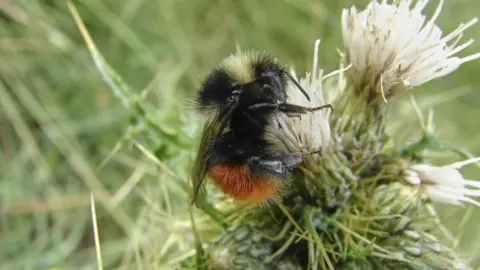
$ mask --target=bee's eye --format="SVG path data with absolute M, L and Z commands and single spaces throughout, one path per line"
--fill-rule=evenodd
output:
M 271 77 L 261 77 L 255 81 L 259 88 L 260 86 L 264 91 L 267 90 L 271 90 L 272 88 L 272 84 Z
M 236 102 L 238 99 L 241 93 L 241 89 L 239 87 L 235 87 L 234 89 L 228 97 L 227 100 L 227 102 Z

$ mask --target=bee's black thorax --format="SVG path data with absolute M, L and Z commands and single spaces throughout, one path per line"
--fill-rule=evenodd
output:
M 267 142 L 261 138 L 257 138 L 236 133 L 235 131 L 230 131 L 218 137 L 213 140 L 213 150 L 209 162 L 211 167 L 218 164 L 244 164 L 249 157 L 254 156 L 261 156 L 268 155 L 267 150 Z
M 286 80 L 284 68 L 278 62 L 263 55 L 257 55 L 251 58 L 235 60 L 235 65 L 219 65 L 205 80 L 197 96 L 197 109 L 200 111 L 208 110 L 215 107 L 218 112 L 232 106 L 242 110 L 254 104 L 263 103 L 285 102 L 285 90 Z M 231 98 L 237 95 L 239 95 L 235 98 Z
M 263 137 L 267 125 L 272 119 L 272 115 L 273 109 L 269 108 L 261 108 L 253 110 L 247 110 L 252 106 L 258 104 L 273 104 L 285 102 L 285 90 L 286 80 L 283 69 L 274 62 L 269 62 L 265 60 L 254 63 L 255 77 L 255 81 L 239 86 L 240 92 L 239 96 L 230 120 L 229 127 L 234 130 L 239 134 L 253 138 Z
M 258 55 L 252 58 L 231 58 L 225 63 L 220 65 L 206 79 L 197 97 L 198 110 L 202 112 L 212 112 L 213 107 L 214 117 L 229 110 L 229 117 L 225 119 L 228 131 L 213 138 L 207 162 L 209 168 L 218 165 L 241 165 L 248 164 L 253 173 L 263 173 L 282 177 L 286 175 L 287 171 L 299 164 L 299 156 L 274 156 L 269 150 L 269 143 L 265 138 L 266 127 L 274 118 L 275 107 L 269 106 L 257 106 L 285 103 L 287 79 L 284 68 L 276 61 L 262 55 Z

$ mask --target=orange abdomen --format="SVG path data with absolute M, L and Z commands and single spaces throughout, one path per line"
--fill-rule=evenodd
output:
M 253 203 L 263 203 L 276 197 L 278 192 L 279 184 L 279 180 L 273 177 L 257 176 L 251 173 L 251 172 L 247 164 L 242 165 L 219 165 L 212 167 L 209 171 L 209 175 L 216 185 L 218 187 L 226 194 L 237 200 L 247 201 Z

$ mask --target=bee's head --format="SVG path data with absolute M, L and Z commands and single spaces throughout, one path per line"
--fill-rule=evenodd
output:
M 264 54 L 260 54 L 253 52 L 247 52 L 233 55 L 223 60 L 211 74 L 206 79 L 197 97 L 198 110 L 205 114 L 216 112 L 230 106 L 236 106 L 240 104 L 247 106 L 262 102 L 285 102 L 285 72 L 278 62 L 268 57 Z

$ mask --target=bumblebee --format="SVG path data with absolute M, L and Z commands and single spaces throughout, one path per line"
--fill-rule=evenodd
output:
M 266 134 L 266 127 L 270 121 L 275 121 L 274 113 L 281 112 L 292 117 L 327 108 L 333 109 L 330 104 L 312 108 L 287 103 L 287 94 L 286 90 L 289 79 L 309 101 L 308 94 L 277 60 L 273 59 L 264 53 L 252 52 L 245 52 L 232 55 L 220 62 L 217 66 L 206 78 L 197 94 L 195 101 L 195 109 L 206 118 L 199 149 L 196 157 L 191 176 L 193 188 L 193 198 L 192 203 L 200 206 L 205 196 L 204 179 L 208 176 L 219 189 L 229 196 L 237 200 L 253 203 L 264 203 L 276 198 L 290 172 L 300 166 L 302 162 L 302 154 L 283 154 L 277 153 L 273 150 Z

